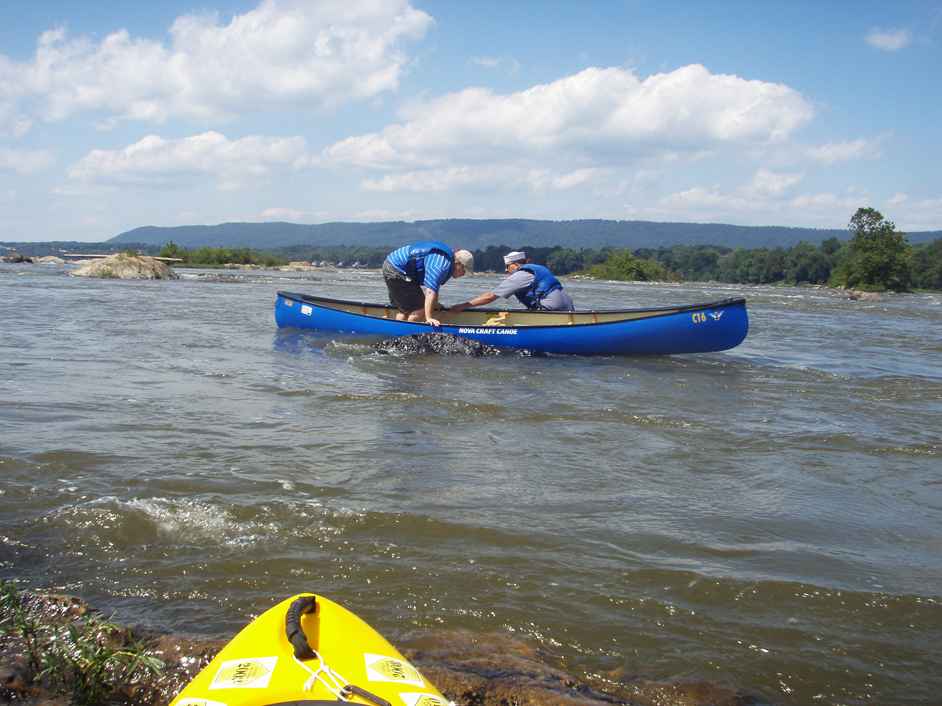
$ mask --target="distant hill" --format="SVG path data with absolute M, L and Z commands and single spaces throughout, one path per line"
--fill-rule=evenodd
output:
M 227 223 L 211 226 L 141 227 L 119 234 L 106 242 L 110 244 L 139 244 L 160 246 L 170 241 L 187 248 L 207 246 L 273 249 L 299 245 L 322 246 L 350 245 L 369 246 L 392 246 L 416 240 L 441 240 L 457 247 L 479 250 L 491 245 L 529 245 L 596 248 L 606 246 L 624 247 L 633 249 L 684 244 L 751 248 L 783 246 L 788 247 L 803 241 L 817 244 L 831 237 L 848 239 L 848 230 L 712 224 L 598 220 L 551 221 L 520 219 L 481 220 L 463 219 L 445 219 L 408 222 L 399 221 L 370 223 L 341 222 L 309 225 L 278 222 L 266 223 Z M 911 243 L 927 242 L 942 237 L 942 231 L 907 234 Z

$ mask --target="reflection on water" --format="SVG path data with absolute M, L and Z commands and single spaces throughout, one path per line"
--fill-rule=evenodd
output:
M 251 614 L 298 590 L 315 590 L 343 600 L 394 640 L 434 630 L 461 630 L 528 640 L 577 673 L 613 678 L 706 679 L 742 688 L 775 703 L 927 703 L 941 687 L 936 641 L 942 629 L 940 606 L 942 482 L 938 461 L 942 423 L 942 314 L 937 295 L 893 296 L 861 305 L 824 290 L 714 285 L 667 286 L 570 282 L 577 303 L 603 308 L 685 303 L 745 294 L 750 302 L 751 336 L 726 354 L 654 358 L 407 358 L 375 354 L 369 341 L 274 329 L 274 291 L 288 289 L 361 300 L 383 300 L 383 281 L 370 273 L 319 273 L 315 282 L 260 272 L 221 283 L 194 277 L 174 282 L 109 282 L 71 279 L 54 270 L 0 268 L 0 573 L 27 583 L 77 593 L 100 605 L 168 629 L 228 636 Z M 445 302 L 473 296 L 495 280 L 478 276 L 446 286 Z

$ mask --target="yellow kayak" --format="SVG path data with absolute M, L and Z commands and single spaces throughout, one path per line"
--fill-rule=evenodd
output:
M 171 706 L 323 706 L 352 703 L 373 706 L 453 706 L 382 636 L 352 612 L 319 595 L 301 594 L 288 599 L 268 610 L 243 629 L 171 702 Z

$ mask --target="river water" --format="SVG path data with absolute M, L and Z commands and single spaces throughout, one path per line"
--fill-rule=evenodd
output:
M 366 343 L 275 328 L 272 305 L 278 289 L 362 300 L 385 300 L 378 272 L 255 273 L 221 278 L 190 269 L 180 281 L 144 282 L 71 279 L 61 267 L 0 265 L 0 576 L 38 587 L 77 594 L 126 621 L 215 637 L 230 636 L 253 614 L 298 591 L 319 591 L 358 612 L 394 642 L 419 633 L 457 629 L 531 642 L 571 673 L 596 685 L 633 678 L 709 681 L 743 690 L 771 704 L 937 704 L 942 687 L 942 295 L 894 295 L 877 302 L 852 302 L 828 290 L 720 285 L 662 285 L 568 282 L 580 309 L 691 303 L 744 294 L 752 325 L 747 342 L 730 352 L 682 357 L 402 357 L 374 354 Z M 446 285 L 445 303 L 485 290 L 498 279 L 482 275 Z

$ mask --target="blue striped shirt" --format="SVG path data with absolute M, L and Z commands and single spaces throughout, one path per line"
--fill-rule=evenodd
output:
M 424 263 L 417 262 L 418 269 L 424 272 L 422 286 L 437 293 L 442 285 L 450 279 L 451 275 L 452 265 L 448 258 L 436 252 L 432 252 L 424 257 Z M 406 245 L 390 253 L 387 259 L 397 270 L 406 274 L 406 267 L 411 255 L 411 245 Z
M 432 253 L 425 257 L 425 273 L 422 286 L 437 293 L 441 285 L 442 285 L 450 279 L 452 266 L 450 261 L 444 256 L 438 253 Z

